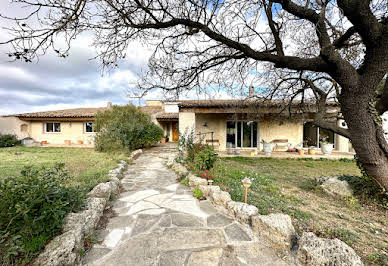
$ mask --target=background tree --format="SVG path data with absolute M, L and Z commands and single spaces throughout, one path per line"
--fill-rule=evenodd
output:
M 24 4 L 33 10 L 26 17 L 14 19 L 15 25 L 9 28 L 14 37 L 7 42 L 14 48 L 8 55 L 17 60 L 32 61 L 52 47 L 60 56 L 67 56 L 72 39 L 84 31 L 92 31 L 95 37 L 94 44 L 99 51 L 97 56 L 105 67 L 113 67 L 126 55 L 130 42 L 135 39 L 148 44 L 156 44 L 156 49 L 149 62 L 149 72 L 139 86 L 145 89 L 161 88 L 178 92 L 193 89 L 219 88 L 237 90 L 257 82 L 268 74 L 266 70 L 275 69 L 293 72 L 292 77 L 300 76 L 299 83 L 309 88 L 313 99 L 324 96 L 317 77 L 330 79 L 336 90 L 336 95 L 341 107 L 342 114 L 348 125 L 348 130 L 340 129 L 333 122 L 319 125 L 350 138 L 360 161 L 368 174 L 383 188 L 388 189 L 388 146 L 382 129 L 380 115 L 388 110 L 388 84 L 381 90 L 376 89 L 388 70 L 388 6 L 386 0 L 221 0 L 47 0 L 11 0 L 17 5 Z M 271 68 L 264 67 L 262 62 L 270 63 Z M 66 43 L 65 47 L 59 48 L 58 43 Z M 292 98 L 292 89 L 287 97 Z

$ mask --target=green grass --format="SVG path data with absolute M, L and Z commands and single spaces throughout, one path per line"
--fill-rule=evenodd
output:
M 241 202 L 245 199 L 241 180 L 248 176 L 253 182 L 248 192 L 248 203 L 256 206 L 261 214 L 265 214 L 281 212 L 291 216 L 295 227 L 298 232 L 311 231 L 321 237 L 338 238 L 353 247 L 365 262 L 369 264 L 379 264 L 386 261 L 388 250 L 385 234 L 381 233 L 377 235 L 364 230 L 365 224 L 370 222 L 377 225 L 379 232 L 386 232 L 387 228 L 385 222 L 388 218 L 387 212 L 378 203 L 376 196 L 372 187 L 361 178 L 361 173 L 354 160 L 299 159 L 258 158 L 240 157 L 220 158 L 211 172 L 216 185 L 220 186 L 224 190 L 230 193 L 232 200 Z M 348 181 L 355 191 L 355 196 L 342 199 L 331 197 L 323 192 L 317 185 L 316 178 L 321 176 L 340 176 Z M 194 166 L 190 164 L 190 169 L 201 177 L 201 171 L 195 171 Z M 380 248 L 381 245 L 387 248 Z
M 36 147 L 23 147 L 19 146 L 10 148 L 0 148 L 0 179 L 9 176 L 17 176 L 25 166 L 45 167 L 52 167 L 56 163 L 63 162 L 70 173 L 74 177 L 68 185 L 78 185 L 88 190 L 92 189 L 97 183 L 108 181 L 108 172 L 116 167 L 118 162 L 127 158 L 124 154 L 104 153 L 94 151 L 96 150 L 85 148 L 68 148 Z

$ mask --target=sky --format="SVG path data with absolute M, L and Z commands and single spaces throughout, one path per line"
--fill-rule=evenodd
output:
M 128 53 L 127 59 L 121 64 L 119 69 L 108 72 L 102 72 L 99 60 L 90 60 L 97 54 L 91 45 L 92 39 L 89 34 L 83 34 L 73 42 L 69 57 L 61 58 L 52 51 L 41 57 L 38 62 L 27 63 L 19 61 L 11 63 L 7 54 L 10 50 L 9 46 L 0 45 L 0 115 L 18 113 L 82 107 L 94 107 L 105 106 L 108 101 L 118 104 L 125 104 L 132 100 L 128 98 L 128 90 L 137 80 L 141 72 L 147 69 L 147 62 L 152 52 L 152 47 L 144 47 L 137 43 L 131 44 L 131 50 L 136 52 Z M 10 16 L 20 15 L 20 8 L 11 7 L 6 1 L 0 1 L 0 13 Z M 4 28 L 10 25 L 8 21 L 0 20 L 0 41 L 6 40 L 9 35 Z M 147 98 L 158 98 L 162 96 L 161 91 L 156 91 Z
M 98 107 L 106 106 L 107 102 L 121 105 L 130 102 L 138 105 L 138 100 L 128 98 L 128 91 L 147 69 L 147 62 L 153 51 L 153 47 L 145 47 L 135 42 L 131 44 L 125 60 L 120 64 L 118 69 L 102 72 L 100 60 L 91 60 L 96 54 L 92 44 L 92 36 L 85 32 L 73 42 L 68 58 L 61 58 L 55 53 L 51 51 L 39 58 L 38 62 L 27 63 L 19 61 L 11 62 L 7 54 L 10 50 L 9 46 L 0 45 L 0 115 L 39 111 L 54 110 L 82 107 Z M 22 9 L 9 5 L 7 1 L 1 0 L 0 5 L 0 13 L 13 17 L 21 15 Z M 0 41 L 6 41 L 9 35 L 5 29 L 11 23 L 0 19 Z M 142 105 L 146 99 L 163 99 L 163 91 L 155 90 L 143 98 Z M 193 92 L 183 97 L 193 99 L 199 97 Z M 228 97 L 224 94 L 223 98 Z

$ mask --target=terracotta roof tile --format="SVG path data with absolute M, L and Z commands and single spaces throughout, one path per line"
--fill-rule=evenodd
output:
M 161 120 L 177 120 L 179 117 L 179 113 L 160 113 L 156 115 L 156 119 Z
M 163 111 L 164 110 L 162 106 L 143 106 L 139 108 L 143 111 L 143 112 L 151 115 L 159 113 Z
M 38 112 L 26 113 L 11 115 L 7 115 L 9 116 L 13 116 L 21 118 L 92 118 L 100 111 L 104 111 L 108 108 L 106 107 L 100 107 L 96 108 L 81 108 L 69 109 L 52 111 Z
M 179 101 L 178 106 L 186 108 L 197 107 L 221 107 L 219 108 L 226 107 L 224 108 L 231 107 L 249 107 L 253 106 L 272 107 L 284 107 L 289 103 L 286 101 L 280 100 L 276 100 L 252 99 L 245 99 L 243 100 L 185 100 Z M 331 106 L 337 106 L 338 104 L 334 102 L 328 102 L 327 104 Z M 305 102 L 305 104 L 310 106 L 315 105 L 315 102 Z M 295 101 L 292 103 L 295 105 L 299 104 L 299 102 Z

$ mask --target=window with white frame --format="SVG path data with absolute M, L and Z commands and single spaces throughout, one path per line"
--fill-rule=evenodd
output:
M 61 131 L 61 123 L 59 122 L 46 122 L 45 127 L 45 132 L 48 133 L 60 133 Z
M 95 132 L 94 129 L 94 123 L 92 122 L 87 122 L 83 125 L 85 125 L 85 129 L 84 129 L 86 133 L 91 133 Z

